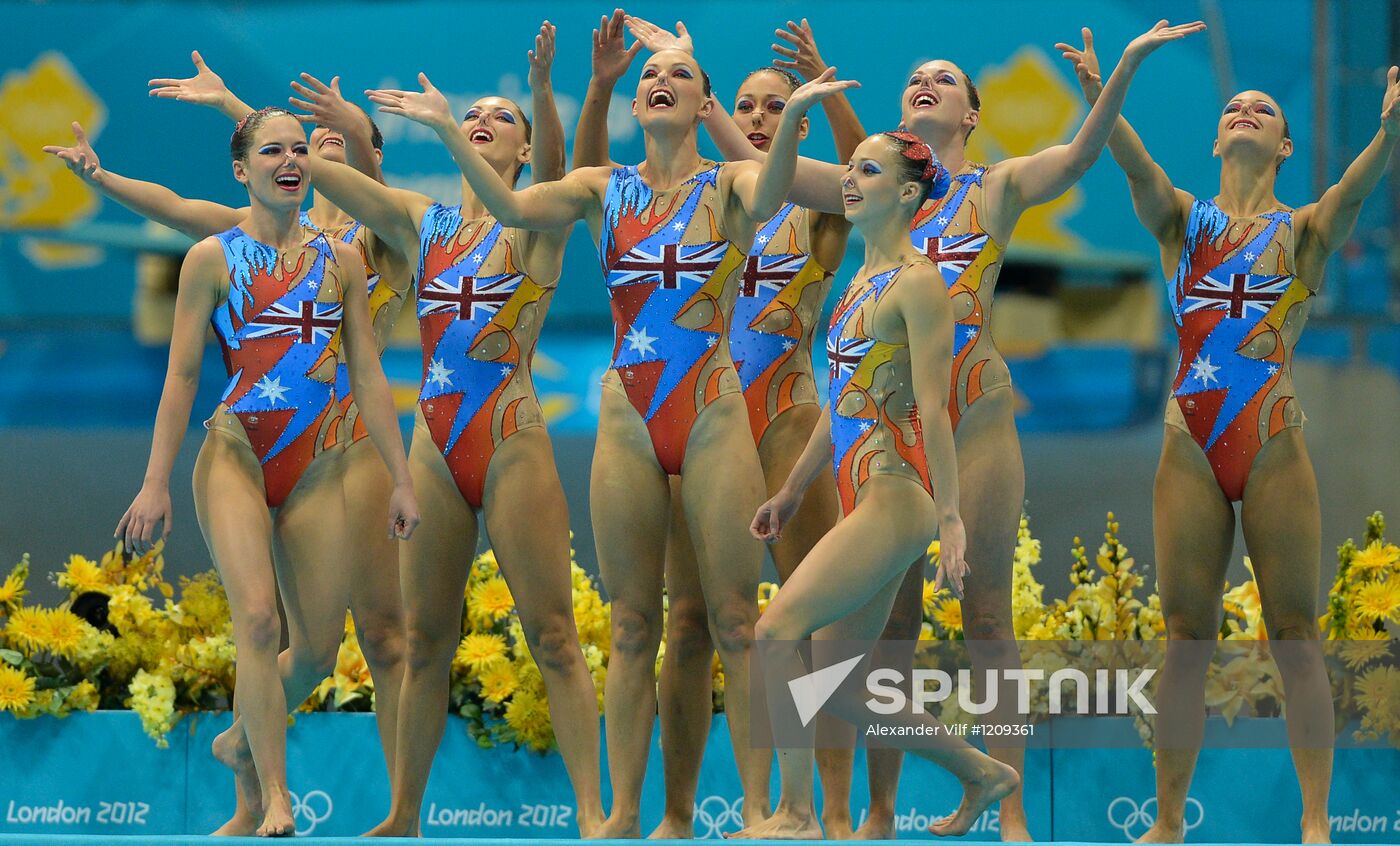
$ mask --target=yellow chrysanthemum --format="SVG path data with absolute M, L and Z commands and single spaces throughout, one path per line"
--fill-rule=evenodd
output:
M 935 586 L 935 581 L 925 579 L 923 584 L 922 597 L 922 606 L 924 615 L 929 615 L 933 613 L 937 607 L 939 594 L 943 592 Z
M 1393 717 L 1400 717 L 1400 668 L 1384 666 L 1373 668 L 1365 673 L 1357 680 L 1356 689 L 1357 702 L 1366 711 L 1371 722 L 1393 723 Z
M 1352 670 L 1360 670 L 1386 656 L 1391 652 L 1391 644 L 1389 639 L 1368 639 L 1344 642 L 1340 649 L 1339 655 L 1345 666 Z
M 473 586 L 470 590 L 468 601 L 468 615 L 476 625 L 490 625 L 510 615 L 514 610 L 514 600 L 504 579 L 499 577 L 490 577 Z
M 510 664 L 505 662 L 497 662 L 481 673 L 478 678 L 481 685 L 483 698 L 491 702 L 502 702 L 513 694 L 518 689 L 519 684 L 514 671 Z
M 520 690 L 511 698 L 506 707 L 505 720 L 523 742 L 532 749 L 541 750 L 548 749 L 553 739 L 553 734 L 547 704 L 541 696 L 530 690 Z
M 25 597 L 24 580 L 17 574 L 9 574 L 0 584 L 0 605 L 7 606 L 16 604 Z
M 98 564 L 80 555 L 75 554 L 70 557 L 62 572 L 57 575 L 57 582 L 60 587 L 66 588 L 75 594 L 92 591 L 103 592 L 109 591 L 111 586 L 104 572 Z
M 83 640 L 88 623 L 65 609 L 53 609 L 44 614 L 47 627 L 45 642 L 48 649 L 55 654 L 70 658 L 75 657 Z
M 34 700 L 35 679 L 18 669 L 4 664 L 0 664 L 0 710 L 19 712 L 29 707 Z
M 1378 620 L 1390 618 L 1400 611 L 1400 579 L 1392 579 L 1382 582 L 1375 582 L 1359 586 L 1354 595 L 1355 611 L 1358 616 L 1367 620 Z
M 944 598 L 934 610 L 931 616 L 945 632 L 951 634 L 961 632 L 964 626 L 960 600 L 955 598 Z
M 506 661 L 506 643 L 504 638 L 498 635 L 486 633 L 472 633 L 462 637 L 453 659 L 454 666 L 479 675 L 487 668 L 497 663 Z
M 31 654 L 46 646 L 45 639 L 49 633 L 46 617 L 42 609 L 31 607 L 16 609 L 8 618 L 4 631 L 6 639 L 11 646 L 27 654 Z
M 1351 570 L 1363 573 L 1382 572 L 1400 563 L 1400 548 L 1392 544 L 1384 544 L 1378 540 L 1373 542 L 1365 548 L 1357 551 L 1351 560 Z

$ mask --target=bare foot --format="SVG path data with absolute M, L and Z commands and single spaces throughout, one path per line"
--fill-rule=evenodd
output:
M 1024 815 L 1024 809 L 1020 809 L 1019 813 L 1008 814 L 1007 800 L 1003 800 L 1001 810 L 998 816 L 1001 840 L 1005 842 L 1018 842 L 1031 843 L 1033 839 L 1028 829 L 1028 825 Z
M 648 839 L 690 839 L 694 838 L 693 818 L 681 818 L 680 816 L 668 813 L 663 818 L 659 825 L 648 835 Z
M 1171 825 L 1159 818 L 1142 837 L 1137 839 L 1135 843 L 1171 843 L 1178 844 L 1184 842 L 1184 835 L 1183 828 L 1179 825 Z
M 236 806 L 232 817 L 212 833 L 213 836 L 253 836 L 263 815 L 260 785 L 252 757 L 240 724 L 236 721 L 231 727 L 218 735 L 211 744 L 211 752 L 217 760 L 231 770 L 235 778 Z
M 589 839 L 602 825 L 606 821 L 601 809 L 601 807 L 595 807 L 591 812 L 587 813 L 580 812 L 576 817 L 581 839 Z M 414 836 L 421 836 L 416 830 Z
M 363 834 L 362 837 L 419 837 L 417 819 L 400 820 L 391 815 L 383 821 Z
M 872 814 L 867 817 L 866 821 L 853 832 L 850 839 L 863 840 L 892 840 L 896 837 L 894 815 Z
M 587 839 L 635 839 L 640 838 L 640 825 L 639 818 L 635 816 L 624 817 L 620 815 L 615 815 L 609 817 L 594 829 Z
M 975 780 L 963 782 L 964 794 L 958 809 L 954 814 L 937 821 L 928 827 L 928 831 L 938 836 L 959 836 L 969 832 L 985 810 L 1013 791 L 1018 786 L 1020 779 L 1015 769 L 986 756 L 980 774 Z
M 275 795 L 265 802 L 266 808 L 262 822 L 255 833 L 260 837 L 282 837 L 295 835 L 295 823 L 293 818 L 289 795 L 284 792 L 279 795 Z
M 768 799 L 766 797 L 762 802 L 757 801 L 751 802 L 745 796 L 741 809 L 742 824 L 747 828 L 763 823 L 773 815 Z
M 829 814 L 823 813 L 821 823 L 826 839 L 839 840 L 853 839 L 852 821 L 849 813 L 841 814 L 835 813 Z
M 1331 844 L 1330 822 L 1325 813 L 1321 818 L 1311 822 L 1306 819 L 1303 819 L 1301 844 Z
M 769 817 L 764 821 L 748 827 L 736 833 L 727 833 L 723 836 L 729 839 L 798 839 L 811 840 L 822 839 L 822 830 L 814 817 L 810 814 L 797 814 L 780 808 L 778 812 Z

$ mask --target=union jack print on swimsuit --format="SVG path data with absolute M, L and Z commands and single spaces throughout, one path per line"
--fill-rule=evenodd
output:
M 1240 499 L 1254 459 L 1266 439 L 1292 423 L 1294 398 L 1287 372 L 1292 341 L 1280 334 L 1289 309 L 1311 297 L 1311 291 L 1292 272 L 1293 224 L 1291 211 L 1270 212 L 1253 218 L 1231 218 L 1213 203 L 1196 200 L 1191 208 L 1181 258 L 1167 291 L 1179 339 L 1179 358 L 1168 421 L 1187 430 L 1206 455 L 1224 494 L 1234 502 Z
M 717 195 L 720 165 L 714 165 L 669 192 L 672 196 L 664 203 L 641 178 L 635 166 L 614 169 L 604 201 L 600 253 L 614 319 L 615 342 L 612 365 L 629 400 L 647 424 L 658 460 L 667 473 L 679 474 L 688 433 L 701 407 L 720 391 L 721 370 L 712 370 L 705 385 L 698 382 L 724 336 L 723 289 L 727 279 L 743 257 L 719 230 L 712 205 L 702 200 Z M 690 309 L 703 304 L 709 306 L 707 322 L 694 328 L 676 322 Z M 686 234 L 703 209 L 708 230 L 703 241 L 686 243 Z M 698 404 L 694 396 L 701 388 L 706 399 Z
M 499 400 L 519 368 L 533 350 L 537 327 L 532 329 L 524 348 L 516 336 L 517 321 L 524 306 L 539 302 L 549 293 L 516 265 L 508 233 L 497 220 L 464 220 L 459 206 L 434 205 L 425 213 L 420 234 L 421 247 L 418 274 L 418 314 L 423 353 L 423 375 L 418 404 L 434 442 L 443 454 L 465 500 L 473 507 L 481 507 L 488 464 L 500 442 L 517 430 L 514 401 L 505 409 L 498 408 Z M 481 275 L 482 268 L 493 259 L 503 259 L 504 272 Z
M 282 254 L 236 227 L 217 236 L 223 250 L 230 281 L 227 299 L 216 308 L 210 319 L 220 343 L 230 380 L 220 400 L 239 419 L 262 468 L 268 505 L 280 506 L 321 447 L 318 434 L 335 407 L 333 380 L 335 352 L 328 348 L 341 323 L 342 304 L 337 290 L 334 299 L 321 300 L 328 267 L 334 265 L 334 252 L 324 235 L 316 234 L 304 247 Z

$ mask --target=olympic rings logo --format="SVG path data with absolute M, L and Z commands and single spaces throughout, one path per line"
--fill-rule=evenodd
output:
M 694 820 L 697 839 L 716 839 L 727 831 L 736 831 L 744 827 L 742 814 L 743 796 L 730 802 L 725 797 L 710 795 L 695 805 Z
M 1120 796 L 1111 801 L 1107 808 L 1107 817 L 1110 824 L 1122 831 L 1128 841 L 1134 841 L 1154 825 L 1157 806 L 1157 798 L 1153 797 L 1146 800 L 1140 805 L 1130 797 Z M 1184 833 L 1188 833 L 1201 824 L 1204 818 L 1204 808 L 1200 801 L 1192 797 L 1187 797 L 1184 815 Z M 1194 822 L 1192 818 L 1193 809 L 1195 817 Z
M 318 825 L 328 820 L 333 812 L 333 803 L 329 794 L 321 790 L 312 790 L 301 796 L 294 792 L 290 793 L 293 820 L 296 824 L 296 836 L 306 836 L 312 834 Z

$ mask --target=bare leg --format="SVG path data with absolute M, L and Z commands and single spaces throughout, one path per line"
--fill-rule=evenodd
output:
M 894 839 L 897 791 L 902 769 L 904 750 L 883 745 L 873 741 L 867 744 L 867 764 L 870 802 L 866 820 L 853 835 L 855 839 Z M 922 555 L 904 571 L 879 640 L 887 643 L 916 641 L 919 636 L 922 623 L 922 596 L 926 558 Z M 911 651 L 900 657 L 905 672 L 904 693 L 909 694 L 908 680 L 914 656 Z
M 1218 631 L 1220 599 L 1234 536 L 1234 510 L 1221 491 L 1204 454 L 1189 436 L 1169 424 L 1165 429 L 1163 449 L 1154 485 L 1154 531 L 1161 603 L 1169 641 L 1158 687 L 1156 745 L 1157 820 L 1138 842 L 1182 842 L 1185 804 L 1204 729 L 1204 681 Z
M 973 565 L 966 582 L 962 606 L 966 639 L 976 679 L 983 679 L 985 669 L 1007 670 L 1021 667 L 1012 624 L 1011 595 L 1015 539 L 1025 493 L 1024 467 L 1014 421 L 1012 391 L 999 389 L 983 397 L 961 420 L 957 433 L 959 488 L 963 492 L 962 515 L 968 536 L 967 560 Z M 899 749 L 873 748 L 867 751 L 871 799 L 869 817 L 857 836 L 868 839 L 894 838 L 895 803 L 903 753 Z M 905 581 L 881 640 L 917 640 L 921 624 L 924 567 L 920 563 Z M 1030 841 L 1020 785 L 1000 803 L 999 823 L 1002 841 Z M 1024 745 L 1002 742 L 988 742 L 988 754 L 1023 774 Z M 1002 724 L 1016 723 L 1014 682 L 999 690 L 999 707 L 986 717 L 988 722 Z
M 541 427 L 518 432 L 501 445 L 491 464 L 484 498 L 487 530 L 515 601 L 531 655 L 538 666 L 547 691 L 552 724 L 575 793 L 580 834 L 587 838 L 601 823 L 599 726 L 596 690 L 580 645 L 573 613 L 567 506 L 553 459 L 553 453 L 546 430 Z
M 840 518 L 840 508 L 834 478 L 828 468 L 809 488 L 798 511 L 784 529 L 784 539 L 769 546 L 780 581 L 785 584 L 800 563 Z M 821 737 L 837 738 L 849 732 L 852 743 L 835 748 L 821 747 L 814 752 L 823 795 L 822 826 L 827 839 L 848 839 L 853 835 L 850 809 L 850 790 L 854 756 L 854 729 L 826 713 L 817 716 L 817 732 Z M 820 405 L 801 405 L 781 414 L 770 425 L 758 449 L 768 496 L 773 496 L 783 485 L 804 448 L 821 413 Z
M 398 703 L 404 671 L 405 641 L 404 618 L 399 578 L 398 541 L 387 535 L 388 503 L 392 488 L 392 479 L 369 439 L 348 446 L 346 454 L 345 488 L 349 549 L 346 560 L 350 567 L 350 606 L 357 628 L 357 635 L 374 683 L 375 712 L 383 752 L 391 784 L 395 765 Z
M 874 639 L 883 627 L 889 613 L 889 597 L 910 560 L 920 555 L 929 542 L 928 528 L 936 523 L 933 502 L 913 483 L 898 477 L 878 476 L 867 482 L 858 507 L 825 536 L 794 574 L 757 626 L 756 637 L 766 641 L 795 641 L 837 621 L 842 621 L 836 632 L 847 638 Z M 939 835 L 959 835 L 967 832 L 986 808 L 1010 792 L 1018 782 L 1015 771 L 942 731 L 941 725 L 931 714 L 903 711 L 884 720 L 887 725 L 936 733 L 944 742 L 916 752 L 944 767 L 964 783 L 964 799 L 955 814 L 936 823 L 930 830 Z M 772 836 L 811 806 L 811 780 L 784 778 L 783 806 L 764 827 L 747 830 L 749 837 Z M 838 691 L 830 702 L 839 717 L 853 722 L 869 720 L 861 697 Z M 788 667 L 780 668 L 777 677 L 784 680 L 805 672 L 794 649 Z M 851 560 L 867 562 L 860 570 L 851 569 Z M 870 602 L 878 593 L 886 597 L 883 602 Z M 790 756 L 785 754 L 781 761 L 787 767 Z M 806 796 L 799 795 L 806 784 Z
M 1242 517 L 1245 539 L 1260 587 L 1262 608 L 1270 640 L 1275 642 L 1271 651 L 1282 676 L 1288 705 L 1286 715 L 1292 755 L 1301 790 L 1303 805 L 1301 843 L 1331 843 L 1327 808 L 1333 759 L 1333 703 L 1315 620 L 1321 556 L 1319 504 L 1315 478 L 1300 429 L 1290 428 L 1268 441 L 1256 461 L 1245 490 Z
M 725 675 L 725 708 L 730 737 L 745 798 L 743 812 L 746 823 L 760 820 L 768 816 L 771 749 L 755 747 L 751 739 L 750 682 L 749 662 L 757 611 L 756 593 L 763 552 L 761 543 L 749 533 L 750 521 L 765 497 L 763 479 L 741 395 L 731 393 L 708 404 L 689 436 L 682 491 L 687 523 L 691 528 L 709 620 L 711 636 L 719 652 Z
M 275 575 L 271 555 L 272 519 L 266 504 L 257 461 L 246 447 L 219 433 L 210 433 L 200 451 L 192 481 L 198 521 L 228 596 L 237 653 L 236 671 L 241 681 L 234 696 L 252 739 L 249 755 L 256 769 L 251 774 L 246 766 L 235 767 L 235 777 L 261 796 L 264 785 L 275 799 L 259 810 L 258 817 L 238 813 L 214 833 L 222 835 L 247 835 L 263 829 L 290 834 L 294 828 L 287 791 L 285 769 L 286 706 L 276 660 L 282 627 L 277 610 Z
M 604 838 L 640 837 L 640 802 L 656 707 L 656 657 L 662 630 L 663 559 L 669 511 L 668 481 L 658 464 L 644 422 L 624 397 L 607 388 L 603 389 L 599 428 L 592 470 L 590 500 L 600 572 L 612 604 L 611 651 L 605 690 L 605 724 L 613 798 L 608 820 L 594 834 Z
M 387 818 L 368 832 L 368 836 L 416 836 L 424 791 L 446 721 L 451 661 L 460 639 L 464 593 L 470 561 L 478 539 L 477 519 L 459 492 L 442 455 L 421 427 L 415 431 L 408 459 L 423 521 L 411 540 L 402 542 L 400 561 L 407 640 L 406 662 L 400 698 L 391 809 Z
M 708 616 L 691 539 L 685 522 L 678 478 L 671 478 L 671 513 L 665 567 L 668 606 L 666 620 L 666 647 L 659 678 L 659 709 L 665 788 L 665 802 L 662 822 L 648 836 L 654 839 L 688 839 L 693 837 L 693 814 L 699 777 L 713 712 L 711 668 L 715 652 L 708 625 Z

